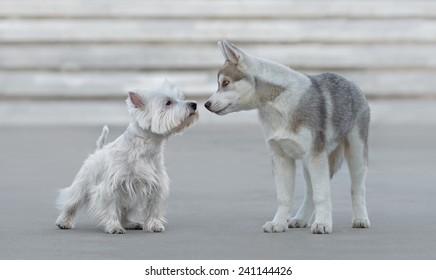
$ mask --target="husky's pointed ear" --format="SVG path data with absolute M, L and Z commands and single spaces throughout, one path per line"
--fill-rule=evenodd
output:
M 134 92 L 130 91 L 129 92 L 129 97 L 131 102 L 135 108 L 139 108 L 140 109 L 144 108 L 144 102 L 142 97 L 138 94 Z
M 242 50 L 241 50 L 237 47 L 226 40 L 224 39 L 220 41 L 218 41 L 218 44 L 226 60 L 228 60 L 233 63 L 235 64 L 239 64 L 242 62 L 243 58 L 244 55 Z

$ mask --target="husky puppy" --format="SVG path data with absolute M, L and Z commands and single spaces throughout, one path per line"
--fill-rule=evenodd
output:
M 274 218 L 263 226 L 264 232 L 282 232 L 288 228 L 299 228 L 311 225 L 311 232 L 318 234 L 327 234 L 332 232 L 332 211 L 330 185 L 330 178 L 340 168 L 344 155 L 347 161 L 351 178 L 351 188 L 353 211 L 352 228 L 366 228 L 370 226 L 365 199 L 365 185 L 368 161 L 368 132 L 370 117 L 370 109 L 362 92 L 354 83 L 336 74 L 327 73 L 316 75 L 306 75 L 295 71 L 281 64 L 253 56 L 232 44 L 224 40 L 218 43 L 226 61 L 218 73 L 218 89 L 204 105 L 208 110 L 219 115 L 245 110 L 257 109 L 265 138 L 271 154 L 276 187 L 278 208 Z M 295 179 L 295 160 L 302 160 L 307 187 L 304 200 L 295 216 L 291 219 Z
M 57 226 L 62 229 L 70 229 L 74 227 L 74 222 L 77 210 L 81 207 L 86 206 L 90 213 L 105 229 L 106 233 L 119 234 L 125 233 L 127 229 L 142 229 L 146 231 L 157 232 L 164 231 L 165 216 L 164 205 L 169 189 L 169 179 L 164 166 L 164 145 L 169 136 L 175 133 L 180 133 L 198 119 L 197 103 L 190 101 L 184 101 L 182 93 L 166 80 L 162 86 L 147 90 L 130 92 L 126 102 L 132 121 L 125 132 L 112 143 L 104 144 L 109 129 L 105 126 L 101 135 L 97 141 L 97 150 L 84 163 L 70 187 L 61 190 L 57 202 L 61 212 L 56 222 Z

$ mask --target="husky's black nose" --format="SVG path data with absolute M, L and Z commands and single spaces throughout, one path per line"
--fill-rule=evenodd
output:
M 190 105 L 188 106 L 194 110 L 192 111 L 196 111 L 197 107 L 197 104 L 195 102 L 191 102 L 187 104 Z
M 211 103 L 212 102 L 208 101 L 203 105 L 208 109 L 209 109 L 211 105 Z

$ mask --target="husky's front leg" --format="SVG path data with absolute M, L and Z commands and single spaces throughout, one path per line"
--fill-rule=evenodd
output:
M 264 232 L 274 233 L 275 232 L 284 232 L 288 226 L 288 221 L 289 221 L 292 209 L 292 204 L 295 181 L 295 160 L 281 153 L 273 152 L 272 160 L 273 164 L 273 169 L 277 193 L 277 202 L 278 206 L 277 211 L 272 221 L 267 222 L 263 227 Z
M 311 228 L 312 233 L 317 234 L 327 234 L 332 232 L 332 211 L 330 187 L 329 166 L 327 153 L 323 153 L 316 156 L 312 156 L 305 160 L 306 167 L 308 171 L 313 190 L 313 200 L 315 208 L 315 218 Z

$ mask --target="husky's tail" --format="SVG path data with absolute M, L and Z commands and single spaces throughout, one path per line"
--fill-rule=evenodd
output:
M 108 126 L 106 125 L 105 125 L 102 130 L 102 132 L 98 139 L 97 139 L 96 143 L 97 149 L 101 149 L 105 144 L 109 130 Z
M 333 176 L 340 168 L 342 164 L 344 156 L 344 143 L 340 143 L 337 148 L 330 153 L 329 157 L 329 161 L 330 177 L 334 177 Z

